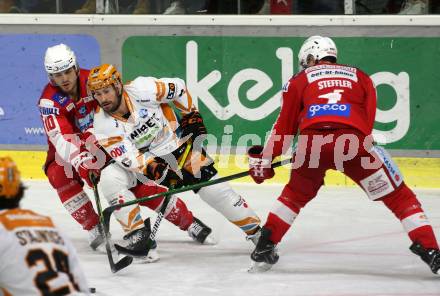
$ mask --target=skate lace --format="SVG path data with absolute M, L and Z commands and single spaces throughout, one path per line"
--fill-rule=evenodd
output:
M 143 229 L 138 229 L 140 230 L 135 230 L 133 233 L 128 236 L 129 244 L 132 245 L 133 245 L 142 240 L 146 237 L 143 231 Z
M 200 235 L 198 234 L 203 230 L 203 226 L 200 225 L 196 222 L 194 222 L 189 229 L 189 233 L 194 236 Z
M 258 230 L 256 233 L 249 235 L 246 236 L 246 240 L 247 240 L 256 241 L 254 242 L 258 241 L 258 240 L 261 235 L 261 234 Z
M 257 245 L 259 239 L 261 235 L 261 232 L 259 228 L 254 234 L 247 235 L 246 238 L 247 241 L 251 241 L 254 245 Z
M 433 249 L 435 250 L 430 250 L 428 253 L 431 258 L 431 262 L 430 265 L 437 268 L 438 270 L 440 267 L 440 251 Z

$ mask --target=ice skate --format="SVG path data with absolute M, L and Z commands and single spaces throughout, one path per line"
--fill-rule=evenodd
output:
M 440 266 L 440 251 L 436 249 L 426 249 L 420 244 L 416 242 L 415 242 L 410 246 L 410 250 L 415 254 L 421 257 L 422 260 L 426 263 L 427 263 L 431 270 L 434 274 L 439 274 Z
M 123 246 L 116 244 L 115 245 L 116 250 L 121 254 L 131 256 L 138 260 L 135 261 L 146 263 L 152 263 L 157 261 L 160 259 L 159 255 L 157 251 L 157 245 L 154 240 L 152 246 L 148 249 L 148 239 L 150 235 L 150 230 L 145 226 L 129 233 L 124 236 L 124 241 L 126 241 L 128 245 Z
M 278 261 L 279 257 L 277 251 L 276 246 L 269 238 L 271 234 L 270 230 L 264 227 L 260 231 L 260 236 L 258 242 L 254 251 L 252 252 L 251 257 L 253 263 L 247 272 L 255 273 L 267 271 Z
M 105 241 L 103 233 L 101 224 L 96 224 L 92 229 L 88 231 L 88 239 L 89 245 L 92 249 L 92 250 L 96 251 L 96 250 L 105 252 L 105 248 L 101 249 L 98 250 L 99 247 L 104 247 L 104 242 Z
M 201 221 L 198 218 L 194 217 L 194 219 L 192 223 L 187 230 L 190 237 L 195 241 L 201 244 L 215 244 L 215 241 L 209 236 L 212 232 L 211 228 L 206 225 Z
M 258 226 L 254 234 L 251 234 L 246 236 L 246 240 L 251 241 L 256 247 L 258 242 L 258 241 L 261 235 L 261 228 L 262 227 Z

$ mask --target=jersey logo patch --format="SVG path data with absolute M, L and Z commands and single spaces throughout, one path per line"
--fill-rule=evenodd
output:
M 72 103 L 70 103 L 66 108 L 67 111 L 69 112 L 76 106 Z
M 362 180 L 360 180 L 361 185 L 371 200 L 375 200 L 379 198 L 383 197 L 390 193 L 394 191 L 394 189 L 389 178 L 386 174 L 383 168 L 380 169 L 373 174 Z
M 121 145 L 117 147 L 116 147 L 111 150 L 110 154 L 112 158 L 116 158 L 123 155 L 123 154 L 128 151 L 127 150 L 125 146 L 126 145 Z
M 168 83 L 168 87 L 169 91 L 168 89 L 167 99 L 172 100 L 174 98 L 176 90 L 176 87 L 174 83 Z
M 84 105 L 80 107 L 78 111 L 81 115 L 85 115 L 87 111 L 86 106 L 85 107 Z
M 131 167 L 132 163 L 132 161 L 130 159 L 126 158 L 124 158 L 121 162 L 124 166 L 128 168 Z
M 144 118 L 148 117 L 148 110 L 144 108 L 143 108 L 139 110 L 139 116 L 142 118 Z
M 57 115 L 61 114 L 59 112 L 59 108 L 53 107 L 39 107 L 40 111 L 41 114 L 44 115 L 48 115 L 52 114 Z
M 335 116 L 349 117 L 350 115 L 350 105 L 348 104 L 317 104 L 315 105 L 311 105 L 308 110 L 307 114 L 307 118 L 312 118 L 314 117 L 330 115 Z
M 57 93 L 51 98 L 63 107 L 70 101 L 69 98 L 58 93 Z
M 393 181 L 397 188 L 403 181 L 403 177 L 399 169 L 389 154 L 384 148 L 379 146 L 374 146 L 374 151 L 376 152 L 383 163 L 388 172 L 391 176 Z
M 94 118 L 93 113 L 91 113 L 86 116 L 82 118 L 78 118 L 77 121 L 77 127 L 81 130 L 79 131 L 83 132 L 93 125 L 93 120 Z
M 356 73 L 348 70 L 337 68 L 335 69 L 316 69 L 313 71 L 307 73 L 307 78 L 309 83 L 322 79 L 336 79 L 334 78 L 348 79 L 357 82 L 358 80 Z
M 88 96 L 83 98 L 84 103 L 87 103 L 92 101 L 95 99 L 91 96 Z

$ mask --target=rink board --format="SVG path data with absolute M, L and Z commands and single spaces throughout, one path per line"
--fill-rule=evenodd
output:
M 405 178 L 406 183 L 411 187 L 440 188 L 440 158 L 418 158 L 396 157 L 393 158 L 401 170 Z M 42 151 L 0 151 L 0 156 L 10 155 L 16 162 L 24 179 L 28 179 L 41 180 L 46 178 L 42 169 L 46 156 L 46 152 Z M 236 156 L 232 155 L 216 155 L 215 157 L 218 170 L 222 176 L 233 174 L 241 171 L 246 170 L 247 163 L 245 157 L 241 155 Z M 325 180 L 325 185 L 344 186 L 351 186 L 355 184 L 348 178 L 336 171 L 328 171 Z M 276 170 L 276 174 L 274 178 L 266 182 L 270 183 L 286 183 L 289 177 L 289 170 L 285 167 L 281 167 Z M 245 183 L 252 182 L 250 178 L 246 177 L 236 181 Z

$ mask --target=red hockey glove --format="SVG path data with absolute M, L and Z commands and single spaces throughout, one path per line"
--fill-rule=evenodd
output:
M 172 187 L 176 188 L 180 187 L 184 185 L 182 179 L 178 176 L 176 172 L 172 170 L 166 162 L 161 159 L 156 157 L 151 161 L 147 164 L 146 168 L 145 173 L 148 179 L 155 181 L 155 182 L 168 188 Z
M 86 182 L 89 187 L 93 188 L 93 185 L 90 179 L 90 173 L 94 174 L 96 176 L 95 177 L 99 178 L 100 172 L 99 170 L 94 168 L 94 163 L 96 162 L 96 158 L 89 152 L 87 151 L 83 151 L 73 158 L 71 162 L 74 167 L 81 178 Z
M 180 122 L 180 125 L 182 129 L 182 133 L 181 137 L 184 138 L 189 135 L 193 141 L 199 136 L 201 135 L 205 135 L 207 134 L 207 130 L 205 125 L 204 124 L 203 119 L 198 111 L 193 111 L 183 116 Z
M 271 164 L 272 160 L 270 159 L 266 159 L 262 158 L 263 146 L 257 145 L 252 147 L 248 150 L 249 162 L 249 174 L 257 184 L 263 183 L 264 180 L 272 178 L 275 174 Z

